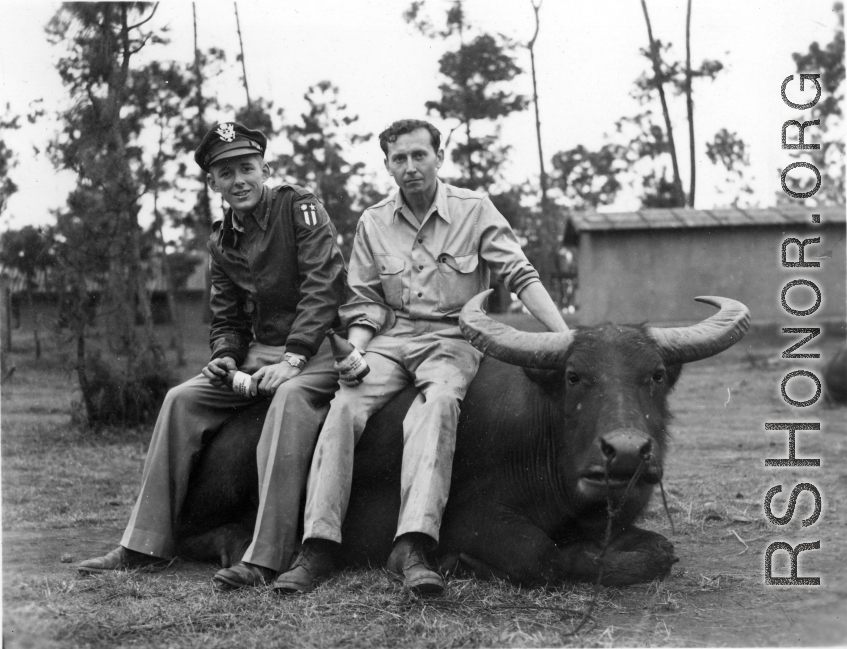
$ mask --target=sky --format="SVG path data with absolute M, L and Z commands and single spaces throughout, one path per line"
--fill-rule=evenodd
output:
M 447 45 L 421 36 L 401 18 L 408 0 L 324 0 L 263 2 L 242 0 L 238 5 L 250 91 L 271 100 L 294 120 L 306 109 L 303 96 L 309 86 L 327 78 L 339 87 L 341 99 L 358 118 L 357 132 L 376 134 L 397 118 L 427 118 L 424 103 L 439 97 L 438 61 Z M 697 209 L 726 205 L 725 175 L 708 161 L 705 144 L 721 127 L 737 133 L 749 145 L 751 164 L 748 176 L 754 191 L 751 201 L 761 207 L 772 205 L 780 188 L 777 170 L 790 161 L 780 147 L 780 124 L 799 115 L 780 100 L 781 81 L 796 70 L 790 54 L 807 51 L 811 42 L 829 43 L 836 22 L 831 0 L 785 1 L 694 0 L 692 14 L 692 63 L 718 58 L 727 66 L 714 82 L 699 82 L 694 88 L 697 173 Z M 646 65 L 638 50 L 648 45 L 640 0 L 544 0 L 541 11 L 541 26 L 536 48 L 542 139 L 549 172 L 551 154 L 580 145 L 599 147 L 620 117 L 640 110 L 629 94 Z M 75 179 L 71 173 L 54 170 L 44 151 L 59 126 L 54 116 L 69 101 L 54 66 L 60 49 L 47 43 L 44 27 L 57 10 L 58 3 L 0 0 L 0 114 L 7 104 L 12 114 L 27 114 L 33 102 L 41 98 L 48 117 L 2 135 L 19 156 L 11 175 L 19 187 L 0 220 L 0 230 L 51 223 L 51 211 L 62 207 Z M 535 27 L 530 0 L 466 0 L 467 19 L 481 28 L 527 42 Z M 538 181 L 538 158 L 532 109 L 511 115 L 503 124 L 503 139 L 512 147 L 505 175 L 509 182 Z M 162 1 L 151 25 L 169 28 L 170 44 L 145 50 L 142 57 L 189 62 L 193 55 L 192 3 Z M 196 4 L 200 48 L 225 48 L 233 65 L 238 49 L 233 3 L 207 0 Z M 671 42 L 678 58 L 684 57 L 686 1 L 647 0 L 655 38 Z M 674 98 L 671 108 L 684 187 L 688 185 L 688 153 L 684 98 Z M 347 145 L 349 158 L 363 161 L 385 189 L 389 188 L 377 142 Z M 218 77 L 213 88 L 222 104 L 241 106 L 245 101 L 238 66 Z M 528 72 L 514 81 L 514 92 L 531 95 L 528 50 L 518 49 L 518 63 Z M 638 207 L 633 195 L 625 193 L 611 209 L 622 210 Z M 450 0 L 426 0 L 432 15 L 442 16 Z M 429 116 L 444 134 L 455 125 Z M 231 112 L 218 115 L 221 120 L 231 119 Z M 270 145 L 282 151 L 285 142 Z

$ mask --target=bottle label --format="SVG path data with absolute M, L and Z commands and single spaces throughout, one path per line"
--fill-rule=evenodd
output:
M 359 351 L 354 348 L 352 352 L 343 361 L 339 362 L 339 372 L 343 374 L 347 374 L 359 379 L 363 377 L 368 373 L 370 369 Z
M 232 387 L 233 391 L 238 394 L 245 397 L 249 396 L 251 383 L 251 376 L 244 372 L 236 371 L 233 378 Z

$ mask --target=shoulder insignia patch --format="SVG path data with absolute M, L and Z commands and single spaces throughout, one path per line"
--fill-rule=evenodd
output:
M 313 203 L 299 203 L 299 217 L 307 227 L 315 227 L 318 223 L 318 217 L 316 205 Z

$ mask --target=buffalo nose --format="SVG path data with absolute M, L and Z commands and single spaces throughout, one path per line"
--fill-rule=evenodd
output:
M 649 461 L 652 451 L 652 440 L 637 432 L 619 431 L 600 437 L 599 441 L 601 450 L 607 461 L 611 462 L 613 466 L 617 465 L 621 468 L 634 462 L 636 466 L 641 460 Z

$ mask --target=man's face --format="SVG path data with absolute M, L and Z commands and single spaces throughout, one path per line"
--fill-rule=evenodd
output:
M 269 178 L 270 172 L 269 167 L 264 163 L 261 156 L 253 154 L 223 160 L 212 165 L 208 178 L 209 185 L 213 191 L 220 193 L 224 199 L 238 216 L 242 217 L 251 213 L 260 201 L 262 194 L 263 182 Z
M 436 174 L 443 161 L 443 149 L 436 152 L 433 148 L 429 132 L 424 127 L 399 136 L 394 142 L 389 142 L 385 166 L 389 173 L 403 192 L 405 196 L 413 199 L 417 194 L 428 198 L 434 193 L 436 184 Z

